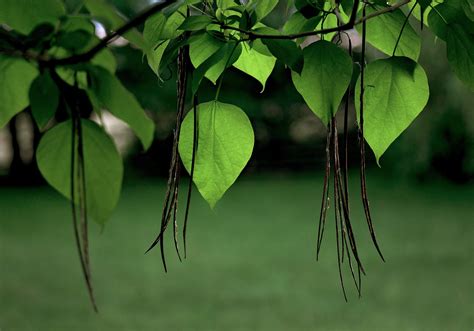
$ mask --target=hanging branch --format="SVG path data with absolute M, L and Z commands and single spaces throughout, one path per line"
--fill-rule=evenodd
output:
M 403 0 L 391 6 L 385 7 L 368 15 L 363 15 L 360 19 L 356 19 L 360 0 L 355 0 L 348 22 L 339 26 L 328 28 L 291 34 L 264 34 L 231 26 L 218 22 L 223 29 L 238 31 L 239 32 L 247 35 L 249 39 L 297 39 L 303 37 L 322 35 L 334 32 L 349 30 L 360 24 L 362 24 L 368 20 L 395 10 L 411 2 L 413 0 Z

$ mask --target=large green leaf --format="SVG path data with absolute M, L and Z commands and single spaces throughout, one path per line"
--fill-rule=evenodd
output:
M 32 82 L 38 73 L 37 69 L 32 65 L 24 60 L 17 58 L 11 58 L 0 55 L 0 128 L 6 125 L 12 117 L 24 109 L 29 105 L 29 90 Z
M 300 75 L 292 71 L 292 78 L 297 91 L 301 94 L 311 110 L 318 116 L 325 125 L 327 125 L 338 109 L 340 103 L 351 81 L 353 67 L 351 58 L 346 52 L 334 44 L 327 41 L 318 41 L 303 49 L 304 59 L 304 64 L 303 69 Z
M 367 21 L 367 41 L 385 54 L 392 55 L 406 19 L 405 15 L 399 8 L 397 10 L 377 16 Z M 409 23 L 406 23 L 402 33 L 396 50 L 395 55 L 408 57 L 416 61 L 419 57 L 421 46 L 421 42 L 419 37 Z M 378 6 L 373 7 L 369 6 L 366 14 L 369 15 L 382 8 Z M 361 25 L 358 25 L 357 28 L 360 32 Z
M 92 67 L 90 70 L 92 81 L 91 90 L 96 99 L 100 102 L 102 106 L 108 110 L 114 115 L 127 123 L 139 138 L 144 148 L 148 149 L 153 140 L 154 134 L 154 123 L 146 114 L 133 94 L 126 89 L 117 78 L 105 69 L 100 67 Z
M 82 120 L 83 144 L 87 207 L 89 215 L 98 223 L 104 224 L 110 216 L 118 201 L 120 193 L 123 174 L 123 166 L 121 158 L 111 138 L 94 122 L 87 120 Z M 67 198 L 71 200 L 71 168 L 72 122 L 69 120 L 53 127 L 42 137 L 36 153 L 37 164 L 41 173 L 48 183 Z M 74 182 L 77 189 L 79 183 Z M 77 163 L 78 158 L 76 153 L 75 159 Z M 75 169 L 78 169 L 78 164 L 75 164 Z
M 39 76 L 32 82 L 29 93 L 30 105 L 33 117 L 38 126 L 41 130 L 45 128 L 49 121 L 55 114 L 58 106 L 60 93 L 58 88 L 51 77 L 49 73 L 45 72 Z
M 253 77 L 259 81 L 262 85 L 262 92 L 265 88 L 265 85 L 268 78 L 271 74 L 274 68 L 276 62 L 276 58 L 272 56 L 266 47 L 258 40 L 254 42 L 252 49 L 249 44 L 243 44 L 242 51 L 238 59 L 233 66 Z M 256 50 L 256 46 L 260 48 L 260 52 Z
M 53 23 L 61 16 L 65 14 L 65 9 L 61 0 L 0 0 L 0 24 L 4 23 L 16 30 L 24 34 L 28 34 L 40 23 L 48 22 Z
M 427 103 L 429 96 L 429 88 L 426 75 L 422 67 L 411 59 L 404 57 L 394 57 L 387 59 L 382 59 L 371 63 L 366 67 L 364 84 L 364 136 L 376 156 L 377 162 L 393 141 L 404 131 L 423 109 Z M 360 104 L 360 77 L 356 87 L 355 100 L 356 108 L 359 118 Z
M 254 144 L 254 133 L 250 122 L 246 114 L 239 108 L 234 105 L 213 101 L 198 105 L 198 140 L 193 181 L 202 195 L 212 208 L 235 181 L 251 157 Z M 182 123 L 179 146 L 179 152 L 185 167 L 189 173 L 191 172 L 194 129 L 194 112 L 190 111 Z
M 454 72 L 465 84 L 469 86 L 471 90 L 474 90 L 474 34 L 469 34 L 461 25 L 455 24 L 450 24 L 447 31 L 447 52 L 448 60 Z

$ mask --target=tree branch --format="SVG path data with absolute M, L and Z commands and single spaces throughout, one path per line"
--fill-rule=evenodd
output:
M 348 22 L 342 25 L 336 27 L 328 28 L 323 29 L 292 34 L 281 35 L 271 34 L 263 34 L 234 27 L 223 24 L 220 26 L 225 29 L 237 31 L 248 35 L 249 39 L 295 39 L 303 37 L 313 36 L 323 34 L 342 31 L 354 28 L 355 26 L 360 24 L 370 19 L 375 17 L 395 10 L 411 2 L 413 0 L 403 0 L 393 5 L 372 13 L 361 18 L 357 20 L 356 18 L 358 6 L 360 1 L 354 1 L 354 6 L 350 18 Z
M 141 24 L 149 17 L 162 10 L 169 5 L 176 2 L 178 0 L 165 0 L 155 5 L 154 5 L 140 13 L 135 17 L 104 38 L 96 45 L 84 53 L 61 59 L 52 58 L 45 61 L 38 61 L 43 65 L 51 67 L 76 64 L 89 61 L 99 52 L 103 49 L 116 38 L 122 35 Z
M 29 50 L 0 50 L 0 53 L 9 54 L 7 55 L 22 57 L 28 60 L 32 60 L 37 62 L 44 67 L 53 67 L 78 64 L 89 61 L 98 53 L 105 48 L 116 38 L 126 33 L 144 22 L 148 18 L 156 13 L 161 11 L 166 7 L 178 1 L 179 0 L 164 0 L 164 1 L 156 4 L 146 9 L 119 28 L 102 39 L 97 44 L 87 51 L 83 53 L 64 58 L 54 58 L 38 54 Z

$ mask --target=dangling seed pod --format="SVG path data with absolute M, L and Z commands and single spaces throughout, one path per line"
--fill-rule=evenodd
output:
M 330 204 L 329 192 L 330 188 L 329 182 L 332 168 L 335 229 L 337 258 L 339 275 L 343 296 L 347 300 L 342 267 L 346 254 L 350 272 L 360 298 L 361 295 L 361 273 L 365 275 L 365 271 L 359 256 L 355 235 L 351 222 L 348 183 L 348 118 L 350 95 L 350 89 L 346 94 L 344 109 L 344 162 L 341 166 L 336 116 L 331 119 L 327 129 L 325 174 L 324 176 L 322 198 L 317 238 L 317 250 L 316 259 L 318 259 L 323 237 L 328 209 Z M 379 255 L 384 259 L 376 239 L 375 233 L 369 207 L 366 184 L 365 142 L 364 137 L 363 91 L 365 60 L 366 25 L 364 20 L 362 31 L 361 73 L 360 78 L 361 84 L 359 121 L 360 171 L 361 194 L 365 217 L 367 222 L 372 240 Z M 352 57 L 352 44 L 348 35 L 349 53 Z M 346 32 L 339 32 L 337 43 L 342 43 L 341 34 Z M 354 270 L 353 258 L 357 265 L 357 277 Z M 365 5 L 363 10 L 365 16 Z
M 146 252 L 154 248 L 159 242 L 162 261 L 166 273 L 167 267 L 164 249 L 164 234 L 172 218 L 173 226 L 173 233 L 174 245 L 179 259 L 181 262 L 181 256 L 178 241 L 178 227 L 177 216 L 179 195 L 180 173 L 181 167 L 178 150 L 180 131 L 181 126 L 184 116 L 187 87 L 188 78 L 187 69 L 189 56 L 187 47 L 181 47 L 178 52 L 178 58 L 177 62 L 178 66 L 177 95 L 177 104 L 176 127 L 173 133 L 173 139 L 172 154 L 169 171 L 169 174 L 162 215 L 160 231 L 158 235 Z M 187 216 L 189 212 L 189 200 L 191 196 L 191 187 L 188 191 L 188 202 L 186 208 L 185 225 L 184 229 L 186 229 L 187 221 Z M 182 231 L 184 237 L 185 230 Z

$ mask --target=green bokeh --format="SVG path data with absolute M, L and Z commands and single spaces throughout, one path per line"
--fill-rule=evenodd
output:
M 357 195 L 358 184 L 356 172 L 351 183 L 354 221 L 361 254 L 368 274 L 363 280 L 363 297 L 359 300 L 346 273 L 349 302 L 345 304 L 338 281 L 333 226 L 329 221 L 319 263 L 314 258 L 317 215 L 319 211 L 321 178 L 315 176 L 245 177 L 232 188 L 212 213 L 197 193 L 193 202 L 188 235 L 188 260 L 178 263 L 169 237 L 167 249 L 169 273 L 163 273 L 158 250 L 144 255 L 145 250 L 154 237 L 159 226 L 160 200 L 164 193 L 164 182 L 135 182 L 127 184 L 116 214 L 101 235 L 97 226 L 92 228 L 91 246 L 93 277 L 101 314 L 94 314 L 89 304 L 74 245 L 68 203 L 47 188 L 12 188 L 0 190 L 2 217 L 0 225 L 0 327 L 4 330 L 102 330 L 350 330 L 419 331 L 470 330 L 473 325 L 474 293 L 472 255 L 474 227 L 472 220 L 474 191 L 472 187 L 460 188 L 443 183 L 415 186 L 387 178 L 370 177 L 368 182 L 375 225 L 387 262 L 381 262 L 370 242 Z

